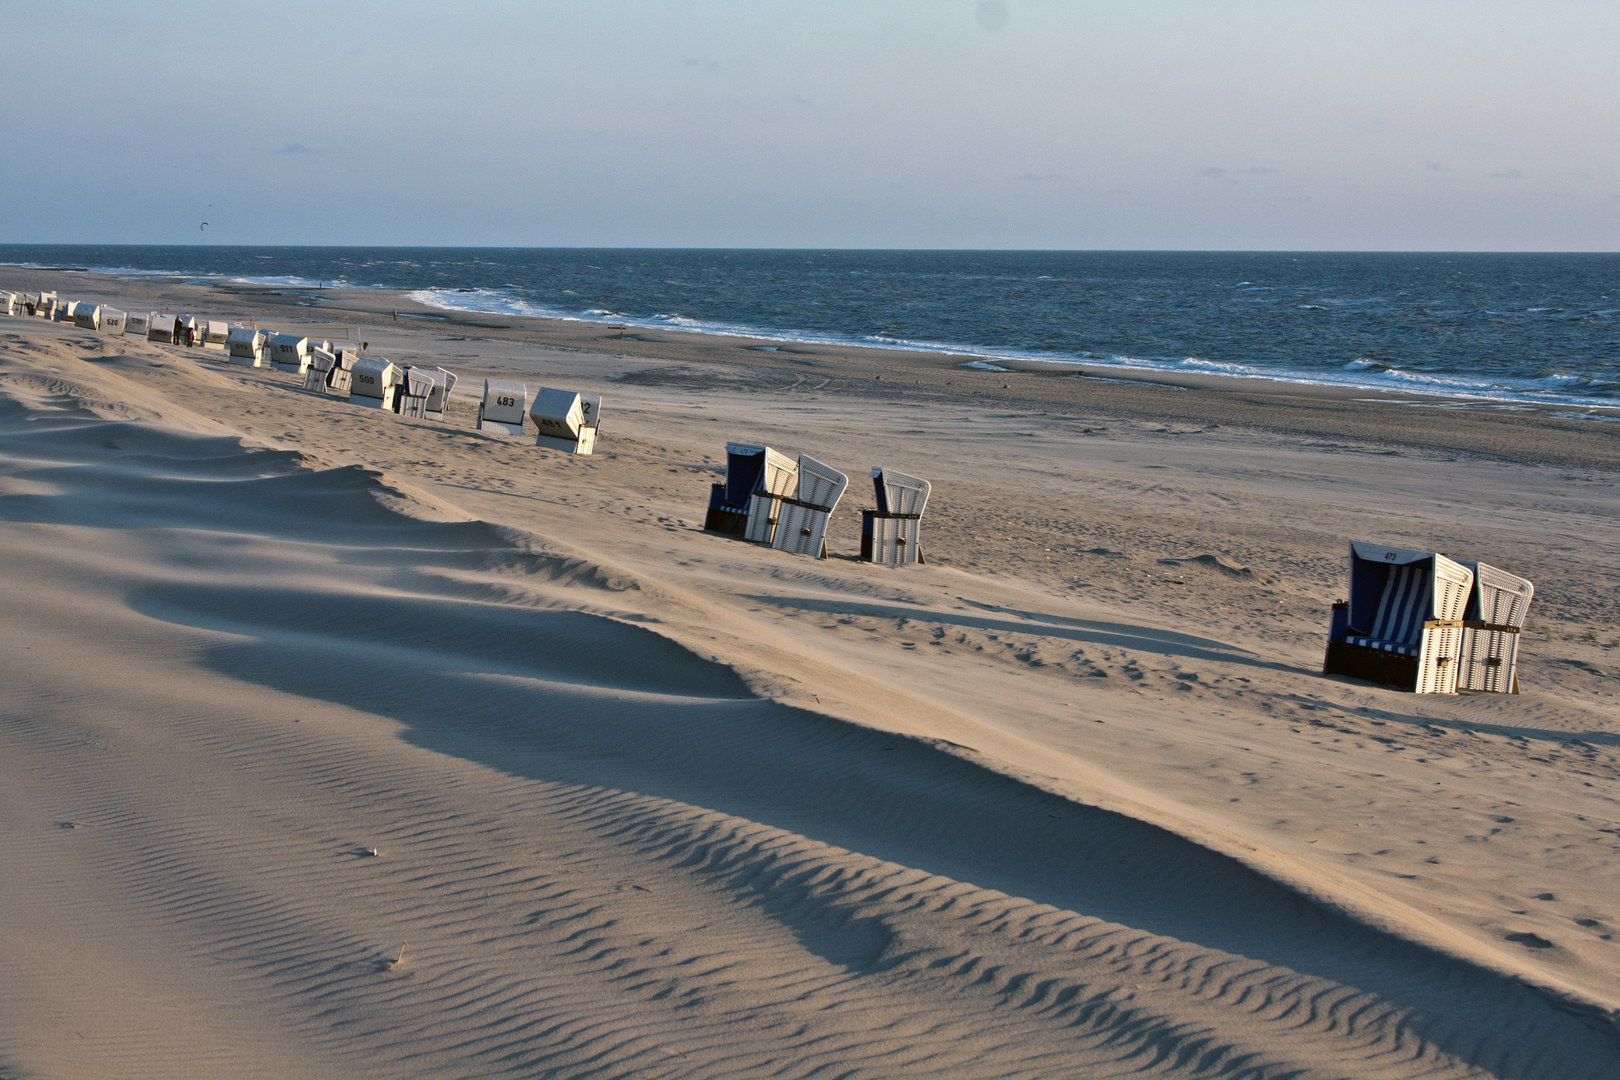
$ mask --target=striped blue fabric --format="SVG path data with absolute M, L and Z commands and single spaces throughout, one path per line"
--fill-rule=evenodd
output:
M 1393 567 L 1380 598 L 1375 618 L 1367 636 L 1380 642 L 1406 644 L 1415 646 L 1420 642 L 1423 622 L 1431 617 L 1433 605 L 1433 570 L 1428 566 L 1407 564 Z
M 1420 645 L 1388 641 L 1366 636 L 1348 636 L 1344 639 L 1347 643 L 1377 649 L 1388 652 L 1415 657 L 1420 656 Z

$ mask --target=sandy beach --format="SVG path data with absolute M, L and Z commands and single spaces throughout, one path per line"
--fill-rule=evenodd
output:
M 0 316 L 0 740 L 0 1077 L 590 1076 L 1611 1078 L 1620 1075 L 1620 531 L 1620 424 L 1573 412 L 1210 376 L 1156 376 L 1035 364 L 988 372 L 941 354 L 816 346 L 438 311 L 391 292 L 210 287 L 4 267 L 0 287 L 227 319 L 354 327 L 370 352 L 459 374 L 453 410 L 442 421 L 408 420 L 303 391 L 295 375 L 226 365 L 223 355 Z M 1419 696 L 1320 674 L 1329 603 L 1346 592 L 1345 548 L 1353 536 L 1487 560 L 1537 584 L 1515 695 Z M 731 439 L 813 454 L 852 477 L 818 562 L 703 532 L 704 506 Z M 602 394 L 604 423 L 595 455 L 578 458 L 474 431 L 475 397 L 485 376 Z M 855 558 L 874 464 L 930 479 L 923 566 L 889 571 Z

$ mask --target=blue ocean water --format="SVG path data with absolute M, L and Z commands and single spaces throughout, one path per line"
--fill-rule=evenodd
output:
M 1423 393 L 1594 406 L 1620 406 L 1620 254 L 1472 254 L 707 250 L 0 245 L 0 262 L 212 280 L 233 279 L 297 288 L 331 285 L 409 290 L 423 302 L 450 309 L 563 318 L 800 341 L 941 350 L 981 364 L 1033 357 L 1084 364 L 1220 373 Z

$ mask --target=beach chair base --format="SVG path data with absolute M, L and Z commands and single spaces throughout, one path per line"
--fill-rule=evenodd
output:
M 1346 676 L 1418 693 L 1456 694 L 1461 665 L 1457 662 L 1463 625 L 1460 621 L 1432 620 L 1424 623 L 1421 640 L 1415 654 L 1343 640 L 1330 641 L 1324 660 L 1323 674 Z
M 831 513 L 829 509 L 810 505 L 794 500 L 784 499 L 772 541 L 772 547 L 782 551 L 822 559 L 826 557 L 824 534 Z
M 487 433 L 511 436 L 518 436 L 522 434 L 522 428 L 521 423 L 513 424 L 484 419 L 480 419 L 478 423 L 478 430 Z
M 538 446 L 578 455 L 591 455 L 594 449 L 595 429 L 590 427 L 581 427 L 578 440 L 570 440 L 554 436 L 536 435 L 536 445 Z
M 924 563 L 920 542 L 920 515 L 862 510 L 861 560 L 865 562 L 897 567 Z
M 380 398 L 350 394 L 349 403 L 386 411 L 394 411 L 396 388 L 391 386 L 384 389 L 384 396 Z
M 1461 634 L 1460 669 L 1458 679 L 1458 692 L 1500 693 L 1517 694 L 1516 663 L 1519 640 L 1519 628 L 1511 626 L 1469 621 L 1464 623 Z

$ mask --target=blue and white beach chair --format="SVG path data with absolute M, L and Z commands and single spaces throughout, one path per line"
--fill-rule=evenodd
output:
M 1458 687 L 1464 610 L 1473 587 L 1474 575 L 1468 568 L 1438 553 L 1352 541 L 1350 545 L 1350 597 L 1333 605 L 1324 672 L 1396 686 L 1419 693 L 1455 693 Z

